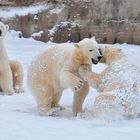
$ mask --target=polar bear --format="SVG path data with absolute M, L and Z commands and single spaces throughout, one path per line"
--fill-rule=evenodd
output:
M 98 62 L 101 58 L 102 57 L 98 49 L 98 45 L 94 37 L 91 39 L 86 38 L 79 42 L 80 43 L 72 44 L 64 44 L 56 45 L 47 49 L 46 51 L 41 54 L 40 54 L 34 59 L 29 67 L 28 74 L 28 83 L 29 87 L 37 102 L 40 114 L 43 115 L 53 115 L 49 113 L 51 109 L 52 108 L 60 106 L 58 104 L 62 94 L 62 91 L 67 88 L 71 88 L 74 93 L 73 110 L 73 114 L 75 115 L 80 112 L 82 111 L 82 105 L 87 94 L 89 90 L 89 86 L 87 82 L 83 81 L 83 80 L 79 75 L 78 70 L 81 65 L 85 66 L 89 69 L 91 69 L 91 67 L 92 63 L 97 64 Z
M 15 60 L 9 60 L 10 67 L 12 72 L 13 84 L 14 92 L 17 93 L 23 93 L 24 92 L 23 83 L 24 74 L 23 69 L 21 63 Z
M 100 74 L 92 73 L 85 68 L 80 67 L 79 72 L 80 74 L 83 79 L 89 82 L 92 86 L 97 88 L 97 89 L 100 93 L 96 98 L 94 104 L 94 115 L 99 118 L 110 119 L 114 119 L 112 120 L 123 118 L 128 118 L 139 117 L 140 113 L 140 72 L 139 68 L 132 64 L 121 50 L 121 49 L 111 47 L 107 47 L 101 49 L 103 56 L 100 62 L 104 62 L 109 66 Z
M 20 63 L 16 61 L 11 61 L 13 60 L 9 61 L 8 58 L 8 56 L 6 51 L 5 48 L 3 41 L 7 32 L 9 28 L 9 26 L 8 25 L 4 25 L 1 21 L 0 24 L 0 91 L 8 95 L 10 95 L 14 93 L 15 92 L 23 92 L 22 84 L 23 82 L 23 71 L 22 67 Z

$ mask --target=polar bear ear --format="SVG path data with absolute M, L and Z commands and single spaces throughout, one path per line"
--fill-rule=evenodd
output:
M 74 47 L 79 48 L 80 48 L 79 44 L 77 42 L 76 44 L 75 42 Z
M 9 30 L 9 26 L 7 25 L 5 25 L 6 30 L 8 31 Z
M 91 37 L 92 40 L 96 40 L 94 35 L 93 37 Z

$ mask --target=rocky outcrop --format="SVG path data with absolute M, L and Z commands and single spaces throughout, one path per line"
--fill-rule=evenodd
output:
M 73 42 L 78 42 L 80 40 L 79 33 L 80 26 L 69 20 L 70 21 L 61 22 L 55 26 L 50 30 L 49 29 L 49 34 L 50 40 L 51 40 L 58 43 L 65 42 L 66 42 L 70 40 Z
M 81 25 L 82 28 L 80 33 L 80 39 L 82 39 L 84 34 L 85 36 L 83 37 L 90 37 L 95 35 L 97 40 L 100 42 L 105 43 L 114 43 L 119 42 L 117 43 L 122 43 L 126 42 L 127 43 L 140 44 L 140 23 L 139 25 L 140 19 L 140 9 L 138 5 L 140 5 L 140 1 L 138 0 L 130 1 L 132 0 L 89 0 L 83 1 L 79 0 L 73 2 L 69 1 L 67 5 L 68 5 L 69 9 L 69 18 L 76 23 Z M 82 30 L 85 30 L 83 34 Z
M 24 15 L 19 13 L 17 13 L 13 16 L 8 17 L 4 19 L 4 16 L 0 14 L 0 19 L 9 24 L 11 29 L 14 29 L 22 32 L 24 37 L 28 37 L 32 36 L 34 38 L 38 40 L 46 41 L 51 40 L 55 42 L 65 42 L 69 40 L 75 42 L 76 42 L 86 37 L 96 36 L 97 42 L 106 43 L 127 43 L 140 44 L 140 7 L 139 9 L 140 1 L 138 0 L 80 0 L 47 0 L 42 3 L 38 4 L 37 2 L 41 2 L 43 0 L 19 1 L 18 0 L 19 4 L 15 1 L 15 5 L 31 5 L 26 7 L 27 9 Z M 30 11 L 29 9 L 35 9 Z M 41 34 L 36 34 L 41 32 Z M 8 1 L 13 2 L 12 0 Z M 6 8 L 8 7 L 3 7 Z
M 45 1 L 43 0 L 0 0 L 0 5 L 3 6 L 28 6 L 35 3 Z M 47 0 L 46 1 L 47 3 Z

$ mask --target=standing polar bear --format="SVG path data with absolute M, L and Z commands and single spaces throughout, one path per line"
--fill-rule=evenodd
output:
M 62 94 L 62 91 L 67 88 L 71 88 L 72 89 L 74 93 L 73 110 L 73 114 L 76 115 L 77 113 L 82 111 L 82 105 L 87 94 L 89 90 L 89 86 L 87 82 L 83 81 L 79 75 L 78 70 L 80 66 L 85 66 L 89 69 L 91 69 L 91 67 L 92 63 L 97 64 L 98 62 L 101 58 L 102 57 L 98 49 L 98 45 L 94 37 L 91 39 L 84 39 L 78 43 L 77 44 L 57 45 L 53 47 L 49 48 L 44 52 L 36 57 L 32 62 L 29 68 L 28 75 L 28 84 L 31 91 L 35 97 L 36 100 L 39 108 L 40 113 L 43 115 L 52 115 L 51 112 L 51 108 L 60 106 L 58 104 Z
M 6 53 L 5 47 L 3 41 L 7 32 L 9 28 L 9 26 L 8 25 L 4 25 L 1 21 L 0 23 L 0 92 L 2 92 L 8 95 L 10 95 L 14 93 L 14 92 L 19 93 L 19 92 L 23 92 L 22 84 L 23 82 L 23 70 L 21 64 L 18 62 L 13 60 L 9 61 L 8 58 L 7 51 Z
M 107 47 L 101 49 L 103 56 L 100 62 L 105 62 L 108 66 L 101 74 L 97 74 L 93 72 L 92 73 L 85 68 L 84 70 L 82 67 L 79 70 L 80 76 L 91 84 L 92 86 L 97 88 L 97 89 L 100 93 L 96 98 L 94 104 L 94 116 L 98 118 L 111 119 L 113 120 L 124 117 L 129 118 L 140 117 L 140 72 L 139 68 L 132 64 L 121 50 L 121 49 L 111 47 Z

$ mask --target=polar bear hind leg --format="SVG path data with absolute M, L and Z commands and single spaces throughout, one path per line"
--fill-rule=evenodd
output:
M 62 91 L 60 87 L 59 89 L 61 90 L 59 91 L 57 90 L 53 87 L 50 86 L 45 89 L 41 88 L 36 89 L 38 88 L 36 88 L 32 89 L 34 95 L 36 99 L 39 111 L 39 114 L 43 116 L 57 116 L 59 111 L 64 109 L 64 107 L 60 106 L 59 103 L 60 99 L 62 95 Z
M 1 86 L 2 92 L 3 92 L 8 95 L 12 95 L 14 93 L 13 86 L 13 80 L 11 70 L 10 70 L 6 72 L 4 72 L 1 76 Z
M 59 92 L 55 93 L 55 94 L 52 101 L 52 108 L 55 107 L 61 107 L 59 104 L 60 98 L 61 100 L 62 92 L 63 91 Z
M 13 82 L 13 86 L 15 93 L 20 93 L 24 92 L 24 90 L 22 86 L 23 84 L 23 69 L 21 65 L 18 61 L 12 60 L 9 61 L 9 62 L 11 70 L 12 70 Z

